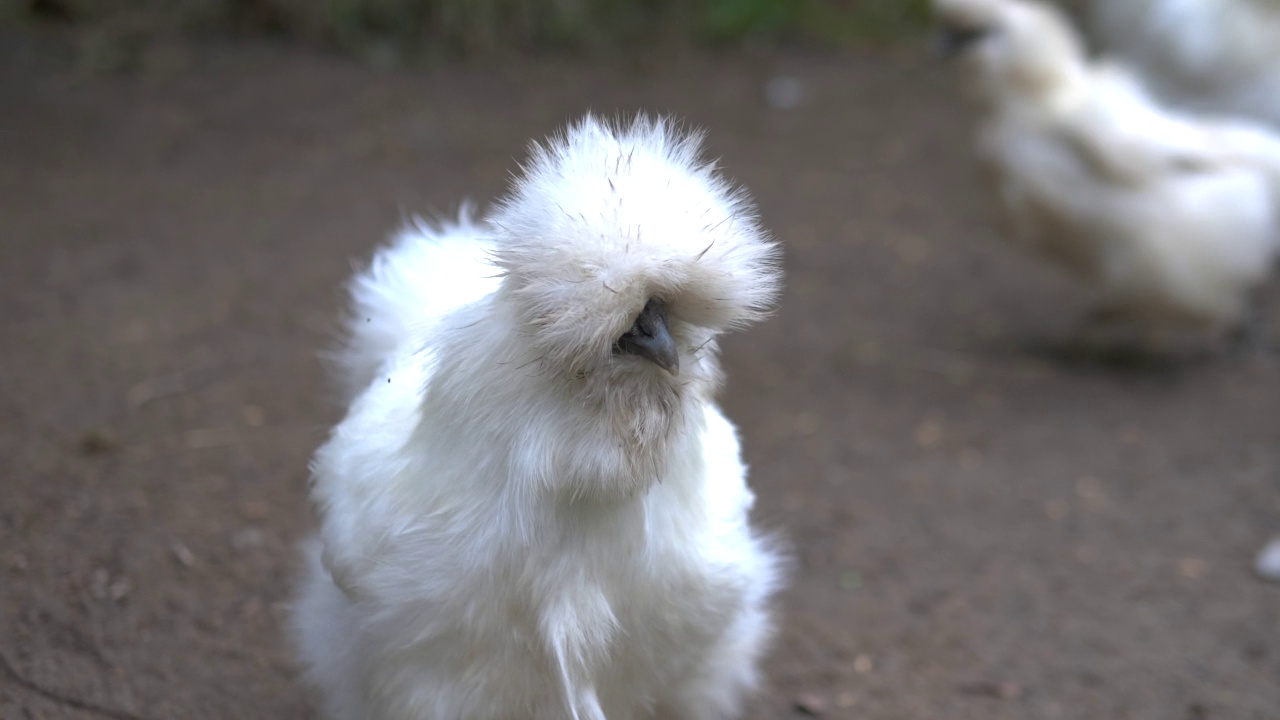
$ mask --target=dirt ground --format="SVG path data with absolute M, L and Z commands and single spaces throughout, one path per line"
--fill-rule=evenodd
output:
M 342 279 L 406 213 L 441 211 L 498 193 L 523 146 L 583 110 L 669 110 L 711 130 L 710 149 L 758 197 L 766 223 L 785 241 L 789 290 L 775 319 L 726 343 L 726 411 L 742 426 L 762 523 L 789 536 L 798 559 L 765 692 L 749 718 L 978 719 L 1026 718 L 1191 720 L 1280 718 L 1280 589 L 1252 576 L 1253 553 L 1280 527 L 1280 355 L 1105 363 L 1046 349 L 1065 336 L 1090 299 L 1080 288 L 1001 245 L 966 145 L 966 114 L 944 71 L 915 49 L 879 54 L 675 56 L 650 64 L 550 61 L 395 72 L 267 46 L 158 47 L 129 75 L 91 77 L 61 70 L 8 43 L 0 76 L 0 306 L 0 458 L 0 718 L 312 718 L 281 631 L 298 542 L 313 524 L 305 499 L 308 456 L 339 414 L 316 354 L 330 343 Z M 796 109 L 772 109 L 762 98 L 767 79 L 793 76 L 804 91 Z M 1280 293 L 1270 293 L 1267 340 L 1280 340 Z

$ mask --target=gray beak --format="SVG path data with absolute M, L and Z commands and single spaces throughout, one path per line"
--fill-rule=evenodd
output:
M 962 53 L 977 41 L 982 39 L 987 33 L 986 29 L 974 28 L 964 28 L 944 25 L 937 28 L 933 33 L 930 44 L 933 55 L 946 59 L 954 58 Z
M 679 353 L 675 343 L 670 334 L 665 306 L 660 300 L 651 299 L 646 305 L 629 331 L 618 340 L 617 347 L 621 353 L 638 355 L 652 362 L 674 375 L 679 374 Z

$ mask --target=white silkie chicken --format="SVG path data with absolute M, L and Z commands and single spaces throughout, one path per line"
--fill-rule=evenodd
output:
M 1089 22 L 1104 49 L 1132 65 L 1160 98 L 1181 107 L 1201 112 L 1244 116 L 1280 126 L 1280 3 L 1275 0 L 1092 0 Z
M 322 525 L 292 622 L 308 678 L 321 694 L 325 716 L 334 720 L 625 720 L 660 716 L 697 720 L 734 717 L 758 680 L 757 664 L 770 633 L 769 601 L 780 583 L 780 557 L 747 523 L 754 497 L 746 484 L 736 431 L 713 401 L 721 380 L 716 337 L 760 319 L 772 306 L 780 284 L 776 245 L 759 226 L 750 200 L 699 158 L 700 140 L 659 119 L 612 127 L 589 117 L 534 151 L 508 196 L 486 217 L 436 229 L 419 224 L 402 232 L 355 281 L 350 343 L 340 358 L 348 384 L 359 389 L 349 411 L 314 459 L 314 497 Z
M 1159 107 L 1121 67 L 1090 61 L 1068 21 L 1054 6 L 1026 0 L 934 0 L 944 42 L 962 63 L 980 107 L 977 151 L 992 180 L 1014 237 L 1033 251 L 1091 283 L 1101 292 L 1101 303 L 1091 320 L 1128 323 L 1149 332 L 1190 329 L 1214 332 L 1246 329 L 1253 291 L 1268 278 L 1276 255 L 1280 212 L 1280 139 L 1248 123 L 1193 119 Z

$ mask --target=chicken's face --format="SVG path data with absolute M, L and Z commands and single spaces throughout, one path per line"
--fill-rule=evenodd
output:
M 588 118 L 543 148 L 538 146 L 511 194 L 491 220 L 498 235 L 494 260 L 505 276 L 498 300 L 512 313 L 520 333 L 521 355 L 535 372 L 566 389 L 577 407 L 593 408 L 625 435 L 643 441 L 667 426 L 688 400 L 706 399 L 719 383 L 715 338 L 722 332 L 758 320 L 772 307 L 779 285 L 775 245 L 759 227 L 750 202 L 699 159 L 699 137 L 682 134 L 666 122 L 642 120 L 618 129 Z
M 988 0 L 935 0 L 936 27 L 933 40 L 935 50 L 942 56 L 948 58 L 958 57 L 993 56 L 999 53 L 1001 25 L 1001 3 Z
M 993 101 L 1023 94 L 1038 94 L 1051 86 L 1066 72 L 1078 65 L 1083 59 L 1083 49 L 1065 17 L 1056 9 L 1040 3 L 1020 0 L 935 0 L 936 31 L 935 42 L 940 53 L 958 60 L 964 65 L 972 91 L 984 100 Z

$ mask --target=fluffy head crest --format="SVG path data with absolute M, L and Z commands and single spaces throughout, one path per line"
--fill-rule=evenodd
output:
M 501 297 L 509 300 L 538 355 L 567 373 L 584 373 L 608 361 L 615 345 L 652 298 L 664 303 L 678 345 L 686 344 L 756 320 L 771 308 L 779 288 L 776 247 L 759 225 L 751 201 L 717 174 L 713 165 L 700 160 L 701 135 L 682 132 L 667 120 L 642 117 L 625 126 L 604 123 L 589 115 L 561 135 L 533 148 L 529 162 L 491 219 L 496 231 L 495 263 L 504 273 Z
M 1085 55 L 1083 45 L 1067 18 L 1058 8 L 1037 0 L 933 0 L 941 41 L 952 54 L 960 55 L 975 70 L 978 93 L 992 99 L 1000 99 L 1011 93 L 1039 94 L 1056 90 L 1084 65 Z

